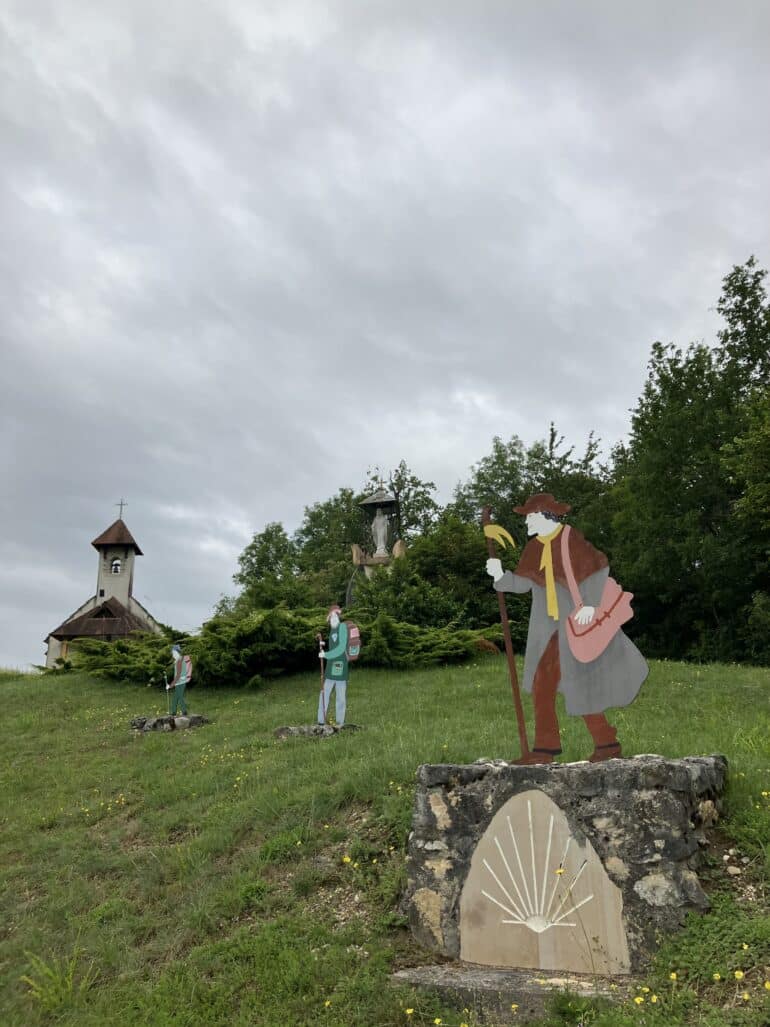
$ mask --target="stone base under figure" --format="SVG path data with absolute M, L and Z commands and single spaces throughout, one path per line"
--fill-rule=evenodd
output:
M 197 714 L 189 714 L 181 716 L 170 715 L 147 717 L 134 717 L 131 722 L 131 726 L 134 730 L 146 732 L 153 731 L 167 731 L 202 726 L 211 722 L 208 718 Z
M 354 732 L 362 729 L 360 725 L 346 724 L 342 726 L 329 724 L 311 724 L 313 725 L 283 726 L 275 729 L 273 733 L 276 738 L 283 740 L 297 737 L 316 738 L 327 738 L 334 737 L 344 732 Z
M 708 910 L 709 901 L 697 876 L 707 839 L 705 833 L 720 814 L 728 764 L 723 756 L 693 757 L 675 760 L 647 755 L 592 764 L 587 762 L 532 767 L 487 760 L 465 765 L 439 764 L 419 767 L 407 861 L 407 887 L 401 911 L 407 913 L 416 941 L 444 957 L 489 967 L 528 968 L 536 973 L 627 974 L 644 972 L 665 934 L 681 929 L 685 913 Z
M 323 689 L 319 693 L 319 699 L 317 719 L 319 725 L 325 724 L 332 692 L 335 691 L 335 722 L 340 727 L 344 726 L 346 710 L 346 695 L 347 681 L 325 678 Z

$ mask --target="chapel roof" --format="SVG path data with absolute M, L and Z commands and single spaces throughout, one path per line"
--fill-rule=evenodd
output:
M 122 637 L 134 631 L 147 631 L 151 628 L 112 596 L 96 607 L 88 610 L 76 618 L 64 622 L 49 634 L 58 639 L 81 637 Z
M 116 545 L 124 545 L 134 547 L 137 555 L 144 555 L 122 518 L 118 518 L 115 522 L 108 527 L 103 533 L 93 540 L 91 544 L 98 549 L 103 546 Z

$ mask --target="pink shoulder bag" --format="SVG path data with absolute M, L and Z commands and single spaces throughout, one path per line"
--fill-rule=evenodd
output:
M 624 591 L 615 579 L 608 576 L 600 602 L 591 621 L 587 624 L 578 624 L 576 614 L 584 605 L 575 577 L 569 554 L 569 526 L 565 526 L 562 532 L 561 545 L 562 562 L 575 609 L 569 614 L 566 625 L 568 643 L 573 656 L 580 662 L 587 663 L 597 659 L 605 650 L 622 625 L 633 617 L 631 605 L 633 594 Z

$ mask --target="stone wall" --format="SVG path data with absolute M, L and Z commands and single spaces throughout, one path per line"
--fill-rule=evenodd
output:
M 709 903 L 697 876 L 706 830 L 718 818 L 728 763 L 723 756 L 693 757 L 676 760 L 649 755 L 603 762 L 525 766 L 483 760 L 471 765 L 424 765 L 419 768 L 408 860 L 408 884 L 404 905 L 413 933 L 423 945 L 451 958 L 467 957 L 468 939 L 473 931 L 486 940 L 484 958 L 473 958 L 488 965 L 560 968 L 566 950 L 584 949 L 566 969 L 580 970 L 606 960 L 595 972 L 637 971 L 643 967 L 663 933 L 679 928 L 688 910 L 707 910 Z M 489 940 L 489 931 L 498 932 L 499 946 Z

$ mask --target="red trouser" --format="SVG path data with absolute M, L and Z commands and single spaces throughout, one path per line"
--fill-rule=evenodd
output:
M 555 631 L 544 651 L 535 672 L 532 691 L 535 717 L 535 733 L 534 750 L 555 755 L 561 753 L 560 731 L 556 711 L 556 695 L 561 677 L 559 653 L 558 631 Z M 616 729 L 608 722 L 603 712 L 582 715 L 597 749 L 618 743 Z

